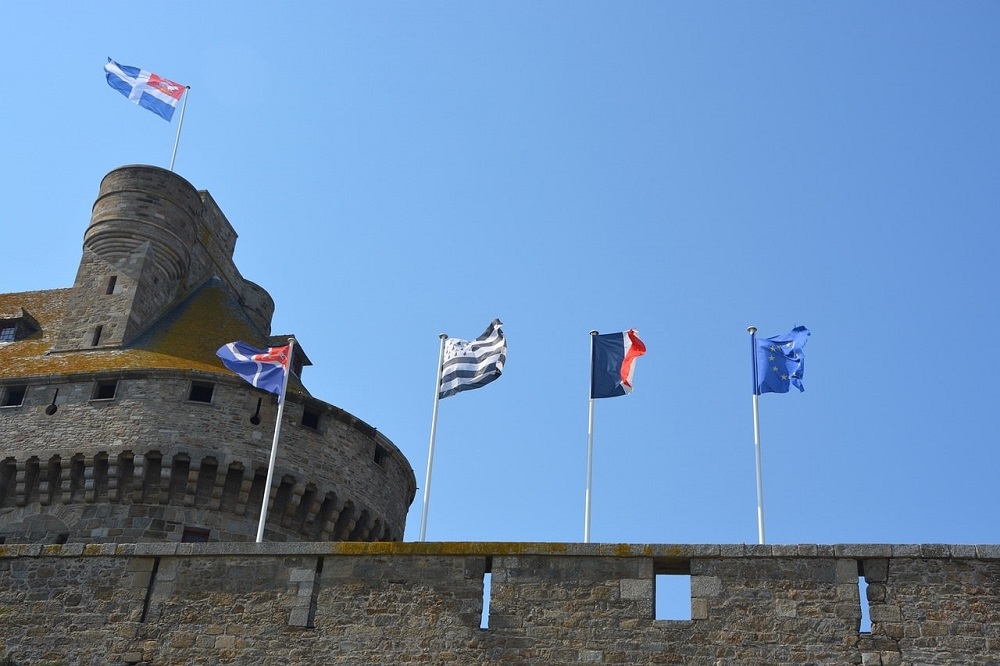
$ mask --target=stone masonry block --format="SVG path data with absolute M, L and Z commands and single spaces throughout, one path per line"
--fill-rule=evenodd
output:
M 620 581 L 621 597 L 624 599 L 636 600 L 647 599 L 651 599 L 653 595 L 653 581 L 650 579 L 624 579 Z
M 857 560 L 851 559 L 838 559 L 836 562 L 836 581 L 839 583 L 852 583 L 856 586 L 859 578 L 858 565 Z
M 868 583 L 873 583 L 877 582 L 882 583 L 886 582 L 888 577 L 888 559 L 867 559 L 863 561 L 863 565 L 864 577 Z
M 708 598 L 717 597 L 721 590 L 721 581 L 718 577 L 712 576 L 691 576 L 691 593 L 692 597 L 699 597 Z

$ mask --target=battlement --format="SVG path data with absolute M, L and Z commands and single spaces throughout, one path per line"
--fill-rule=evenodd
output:
M 370 664 L 374 663 L 659 664 L 995 664 L 1000 648 L 1000 545 L 692 545 L 515 543 L 340 543 L 93 544 L 0 546 L 0 607 L 4 620 L 4 649 L 15 664 L 40 660 L 116 664 L 221 663 Z M 691 620 L 657 620 L 655 611 L 657 574 L 684 575 L 690 582 Z M 859 577 L 866 581 L 871 631 L 860 631 Z

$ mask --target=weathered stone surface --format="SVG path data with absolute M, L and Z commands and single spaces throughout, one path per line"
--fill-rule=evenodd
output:
M 741 547 L 696 548 L 715 555 L 691 558 L 692 620 L 656 621 L 654 587 L 661 547 L 626 545 L 616 549 L 589 544 L 455 543 L 330 544 L 305 552 L 301 544 L 239 545 L 225 553 L 214 544 L 195 544 L 177 553 L 153 555 L 145 548 L 92 549 L 0 547 L 0 610 L 5 654 L 15 663 L 193 664 L 360 664 L 383 663 L 473 664 L 727 664 L 879 664 L 995 664 L 1000 640 L 1000 560 L 956 556 L 955 548 L 941 549 L 948 557 L 911 556 L 869 559 L 884 563 L 885 581 L 868 585 L 872 632 L 861 634 L 858 586 L 848 581 L 859 562 L 827 549 L 804 548 L 808 555 L 763 555 Z M 481 629 L 484 573 L 492 571 L 488 629 Z

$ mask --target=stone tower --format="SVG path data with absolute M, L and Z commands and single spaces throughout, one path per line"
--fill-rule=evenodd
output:
M 223 367 L 214 351 L 227 341 L 242 340 L 259 347 L 286 343 L 289 335 L 271 336 L 272 299 L 263 288 L 243 278 L 232 260 L 237 235 L 210 195 L 171 172 L 150 166 L 125 166 L 103 179 L 84 240 L 82 257 L 73 288 L 0 295 L 0 526 L 0 541 L 25 543 L 253 540 L 262 501 L 268 495 L 270 504 L 265 541 L 349 540 L 358 541 L 402 540 L 406 513 L 416 491 L 412 467 L 396 447 L 376 429 L 339 408 L 312 397 L 301 381 L 302 368 L 310 364 L 301 344 L 296 344 L 274 481 L 267 494 L 264 487 L 277 404 L 273 395 L 257 390 Z

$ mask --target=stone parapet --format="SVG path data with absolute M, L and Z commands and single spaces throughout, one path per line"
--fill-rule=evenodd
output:
M 377 663 L 488 664 L 814 664 L 995 664 L 1000 640 L 1000 550 L 994 545 L 902 544 L 772 545 L 728 544 L 428 543 L 330 543 L 281 543 L 0 545 L 0 620 L 4 627 L 0 655 L 15 664 L 41 662 L 131 664 L 226 663 L 366 664 Z M 665 574 L 689 578 L 691 620 L 657 620 L 656 583 Z M 862 611 L 858 579 L 866 579 L 871 631 L 860 631 Z

